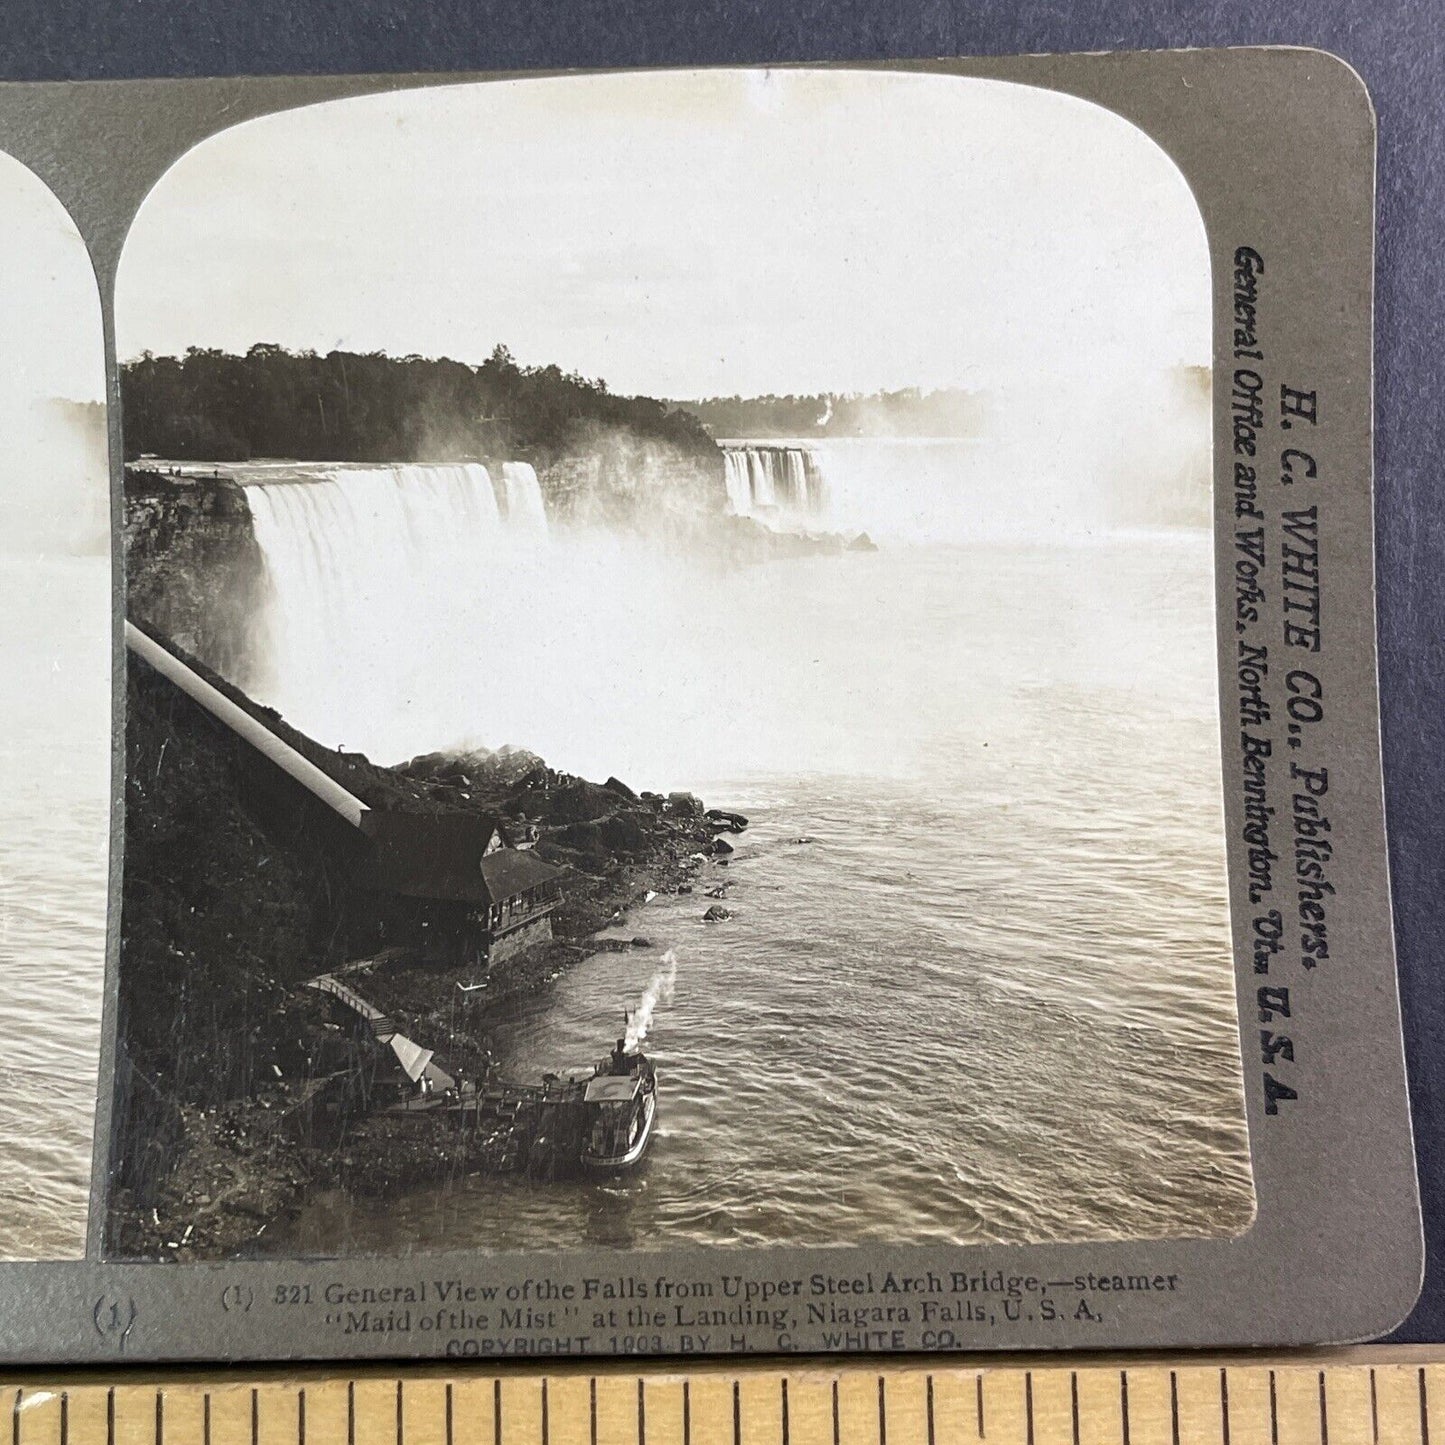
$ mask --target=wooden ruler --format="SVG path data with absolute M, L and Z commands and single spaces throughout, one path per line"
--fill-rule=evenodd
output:
M 816 1362 L 808 1365 L 738 1362 L 694 1366 L 510 1368 L 472 1373 L 413 1366 L 399 1370 L 191 1373 L 3 1377 L 12 1416 L 12 1445 L 537 1445 L 1156 1445 L 1445 1445 L 1445 1351 L 1384 1348 L 1265 1357 L 1024 1357 L 969 1363 L 940 1360 Z

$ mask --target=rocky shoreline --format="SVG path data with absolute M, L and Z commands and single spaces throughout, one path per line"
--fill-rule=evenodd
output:
M 689 891 L 704 861 L 728 847 L 721 836 L 746 821 L 713 812 L 689 794 L 638 794 L 614 778 L 601 785 L 557 772 L 524 750 L 422 758 L 392 769 L 320 747 L 211 673 L 215 683 L 364 798 L 409 810 L 468 811 L 526 821 L 538 856 L 566 872 L 562 903 L 553 916 L 554 938 L 493 965 L 484 990 L 459 994 L 457 968 L 426 957 L 423 939 L 392 928 L 378 949 L 374 901 L 315 835 L 291 835 L 254 795 L 233 744 L 135 660 L 128 681 L 126 860 L 123 889 L 120 1032 L 107 1239 L 112 1258 L 211 1259 L 250 1254 L 322 1183 L 374 1194 L 501 1167 L 495 1143 L 451 1114 L 379 1115 L 370 1106 L 380 1055 L 374 1043 L 339 1025 L 329 999 L 302 986 L 307 978 L 336 970 L 448 1068 L 480 1081 L 493 1069 L 489 1016 L 499 1000 L 540 989 L 598 949 L 649 945 L 596 938 L 652 893 Z

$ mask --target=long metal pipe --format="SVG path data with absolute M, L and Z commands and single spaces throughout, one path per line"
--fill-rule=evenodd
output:
M 127 620 L 125 627 L 126 644 L 134 653 L 353 826 L 359 829 L 369 807 L 150 637 Z

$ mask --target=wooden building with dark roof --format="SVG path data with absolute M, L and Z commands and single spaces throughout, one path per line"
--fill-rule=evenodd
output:
M 229 738 L 271 814 L 281 812 L 302 838 L 348 857 L 348 868 L 361 885 L 378 896 L 376 911 L 382 937 L 406 938 L 430 958 L 470 968 L 487 965 L 552 938 L 551 915 L 560 902 L 563 871 L 515 845 L 503 820 L 484 813 L 421 807 L 398 793 L 394 779 L 357 756 L 335 754 L 286 726 L 274 714 L 147 632 L 127 622 L 126 638 L 129 654 L 171 684 Z
M 475 935 L 477 948 L 490 963 L 552 938 L 551 915 L 560 902 L 563 872 L 529 851 L 514 847 L 505 822 L 479 813 L 413 813 L 372 811 L 362 818 L 360 828 L 373 844 L 377 886 L 399 896 L 428 901 L 445 908 L 462 935 Z

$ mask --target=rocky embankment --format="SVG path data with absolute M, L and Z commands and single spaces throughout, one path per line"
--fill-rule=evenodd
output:
M 542 987 L 602 944 L 592 934 L 621 919 L 650 891 L 681 890 L 733 821 L 687 794 L 637 794 L 615 778 L 599 784 L 558 772 L 520 749 L 460 757 L 430 755 L 395 769 L 323 748 L 210 673 L 215 683 L 372 806 L 414 811 L 474 809 L 536 832 L 536 853 L 567 872 L 553 940 L 496 966 L 485 990 L 459 992 L 458 967 L 430 958 L 423 935 L 406 936 L 338 839 L 288 820 L 256 786 L 254 756 L 142 663 L 132 661 L 129 678 L 119 1047 L 107 1243 L 121 1257 L 216 1258 L 252 1250 L 319 1180 L 384 1191 L 401 1180 L 440 1179 L 491 1166 L 486 1143 L 440 1116 L 377 1119 L 371 1090 L 392 1061 L 364 1029 L 346 1027 L 327 998 L 301 985 L 322 972 L 345 971 L 356 988 L 448 1067 L 480 1080 L 490 1070 L 489 1008 L 501 996 Z
M 227 676 L 245 679 L 248 662 L 260 654 L 258 631 L 266 611 L 268 587 L 264 562 L 241 486 L 224 478 L 199 475 L 175 476 L 157 467 L 131 466 L 125 472 L 125 515 L 123 532 L 129 615 L 146 620 L 190 653 L 207 659 Z
M 692 533 L 724 515 L 726 498 L 723 456 L 716 444 L 700 431 L 684 445 L 617 427 L 579 424 L 570 432 L 565 446 L 547 448 L 531 455 L 551 520 L 562 525 L 606 526 L 614 529 Z

